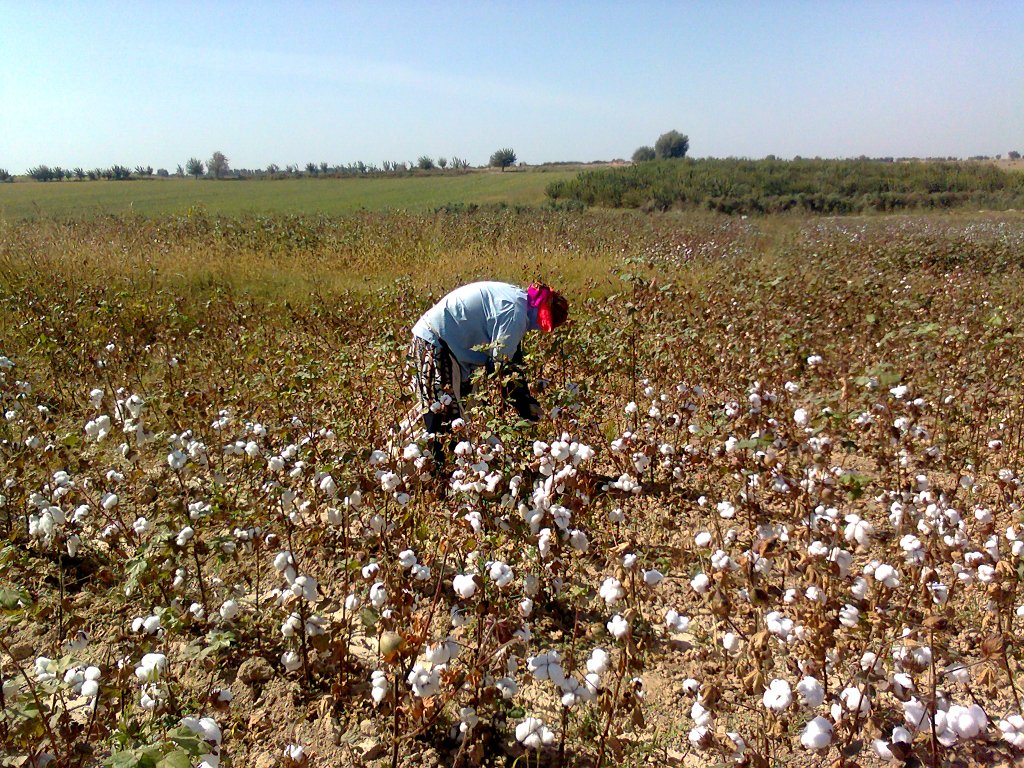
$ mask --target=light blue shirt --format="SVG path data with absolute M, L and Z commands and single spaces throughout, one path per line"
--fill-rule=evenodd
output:
M 421 317 L 412 329 L 413 335 L 435 345 L 442 339 L 459 363 L 464 378 L 468 379 L 473 369 L 484 365 L 490 360 L 498 361 L 512 357 L 528 330 L 538 330 L 536 309 L 529 307 L 526 290 L 510 284 L 489 281 L 468 284 L 456 289 L 444 297 Z

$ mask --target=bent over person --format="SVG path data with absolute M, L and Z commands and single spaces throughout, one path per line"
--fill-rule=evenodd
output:
M 568 319 L 568 303 L 560 293 L 541 283 L 534 283 L 526 289 L 506 283 L 485 281 L 467 284 L 449 293 L 423 315 L 413 327 L 410 357 L 413 367 L 413 385 L 418 396 L 426 431 L 437 436 L 450 433 L 452 421 L 461 415 L 461 401 L 471 390 L 470 378 L 474 370 L 482 367 L 490 371 L 498 370 L 509 382 L 503 390 L 506 399 L 521 417 L 535 421 L 543 415 L 539 403 L 531 394 L 521 367 L 523 356 L 521 342 L 529 330 L 552 331 Z M 436 437 L 433 442 L 434 461 L 439 467 L 443 462 L 443 442 Z

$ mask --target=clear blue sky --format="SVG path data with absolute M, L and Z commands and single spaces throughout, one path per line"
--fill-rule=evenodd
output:
M 172 170 L 193 155 L 204 160 L 220 149 L 235 167 L 258 168 L 272 163 L 413 161 L 419 156 L 459 156 L 482 165 L 496 148 L 511 146 L 523 162 L 625 158 L 669 128 L 687 133 L 693 156 L 964 156 L 1024 151 L 1024 1 L 654 2 L 276 2 L 78 1 L 0 0 L 0 166 L 18 174 L 39 163 L 66 166 L 152 165 Z

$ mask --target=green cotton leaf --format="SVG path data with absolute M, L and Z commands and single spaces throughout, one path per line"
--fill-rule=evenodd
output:
M 176 745 L 180 749 L 176 751 L 184 750 L 186 756 L 198 756 L 207 754 L 209 750 L 207 744 L 195 733 L 190 729 L 184 726 L 182 726 L 173 730 L 168 733 L 168 739 Z
M 182 750 L 174 750 L 166 755 L 156 763 L 156 768 L 191 768 L 192 762 L 190 754 Z
M 376 625 L 379 619 L 379 614 L 373 609 L 369 607 L 365 607 L 359 612 L 359 616 L 362 623 L 367 629 L 373 629 Z
M 151 767 L 155 768 L 155 761 L 148 757 L 141 754 L 135 750 L 114 753 L 102 764 L 107 768 L 140 768 Z
M 23 610 L 31 605 L 31 599 L 28 593 L 24 591 L 7 588 L 0 588 L 0 611 L 9 612 L 15 612 Z

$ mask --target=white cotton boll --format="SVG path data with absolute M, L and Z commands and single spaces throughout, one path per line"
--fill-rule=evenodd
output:
M 616 639 L 622 639 L 629 634 L 629 623 L 619 614 L 615 614 L 607 623 L 607 628 L 611 635 Z
M 223 603 L 219 610 L 219 612 L 223 620 L 228 621 L 232 620 L 238 613 L 240 609 L 239 603 L 236 600 L 230 599 Z
M 135 670 L 135 674 L 138 679 L 144 682 L 155 682 L 167 668 L 167 658 L 164 654 L 156 653 L 147 653 L 142 658 L 139 665 Z
M 799 408 L 795 410 L 793 417 L 795 424 L 802 428 L 806 428 L 810 421 L 808 413 L 804 408 Z
M 528 749 L 539 749 L 554 743 L 554 734 L 546 726 L 542 719 L 529 717 L 515 727 L 516 740 Z
M 518 608 L 520 615 L 524 618 L 529 618 L 534 609 L 534 601 L 529 598 L 525 598 L 519 603 Z
M 860 612 L 854 605 L 847 604 L 840 610 L 839 619 L 841 624 L 851 629 L 857 627 L 859 622 Z
M 983 730 L 987 728 L 989 721 L 983 709 L 978 704 L 974 704 L 969 707 L 954 705 L 950 706 L 946 718 L 947 726 L 961 739 L 972 739 L 981 734 Z
M 1024 748 L 1024 718 L 1019 714 L 1012 714 L 1003 719 L 999 720 L 998 727 L 1001 732 L 1001 738 L 1017 748 Z
M 302 663 L 298 654 L 294 651 L 287 651 L 282 654 L 281 660 L 282 665 L 287 672 L 291 672 L 300 668 Z
M 578 529 L 574 529 L 569 532 L 569 541 L 572 548 L 577 551 L 584 553 L 589 551 L 590 545 L 589 539 L 585 533 Z
M 871 705 L 870 699 L 858 688 L 852 687 L 848 687 L 841 692 L 840 696 L 840 700 L 847 710 L 853 712 L 859 711 L 864 714 L 870 711 Z
M 699 548 L 704 549 L 709 547 L 712 541 L 712 536 L 708 531 L 704 531 L 697 534 L 694 539 L 695 545 Z
M 380 670 L 374 670 L 371 675 L 371 697 L 375 706 L 380 704 L 388 695 L 390 688 L 390 684 L 385 673 Z
M 781 711 L 789 707 L 792 702 L 792 691 L 790 685 L 786 680 L 780 679 L 776 679 L 771 681 L 762 698 L 763 705 L 770 710 L 777 712 Z
M 736 508 L 730 501 L 722 501 L 717 504 L 717 510 L 720 516 L 724 519 L 730 519 L 736 516 Z
M 588 672 L 598 675 L 602 675 L 606 672 L 610 665 L 610 658 L 607 652 L 600 648 L 595 648 L 591 653 L 586 665 Z
M 461 599 L 471 599 L 477 590 L 477 585 L 473 575 L 459 574 L 454 577 L 453 582 L 453 588 Z
M 283 750 L 283 755 L 285 759 L 295 763 L 300 764 L 305 761 L 305 752 L 303 746 L 296 744 L 288 744 Z
M 372 606 L 377 609 L 382 608 L 387 601 L 387 590 L 385 585 L 381 582 L 377 582 L 370 588 L 369 598 Z
M 646 585 L 653 587 L 661 583 L 664 579 L 664 575 L 656 569 L 652 569 L 643 571 L 643 578 Z
M 689 617 L 680 614 L 672 609 L 668 609 L 665 614 L 665 623 L 669 630 L 680 633 L 684 633 L 688 631 L 690 621 Z
M 380 565 L 376 561 L 369 563 L 361 569 L 361 574 L 364 579 L 372 579 L 380 570 Z M 282 568 L 278 568 L 278 570 L 282 570 Z
M 812 750 L 820 750 L 828 748 L 832 741 L 833 729 L 832 723 L 823 717 L 819 716 L 808 722 L 801 734 L 800 739 L 802 745 L 806 748 Z
M 899 571 L 887 564 L 882 563 L 874 571 L 873 576 L 876 581 L 891 589 L 898 587 L 900 583 L 900 576 Z
M 797 685 L 797 692 L 803 705 L 812 709 L 818 707 L 823 703 L 825 694 L 822 684 L 814 676 L 805 676 Z
M 621 508 L 616 507 L 609 511 L 607 515 L 609 522 L 616 523 L 622 523 L 625 518 L 623 511 Z
M 691 588 L 699 594 L 704 594 L 709 590 L 710 584 L 710 579 L 705 573 L 698 573 L 690 582 Z
M 608 607 L 613 606 L 625 595 L 625 591 L 617 578 L 609 577 L 604 580 L 599 590 L 599 595 L 605 602 Z
M 407 678 L 407 682 L 416 696 L 420 698 L 426 698 L 434 695 L 440 691 L 440 668 L 427 669 L 420 664 L 418 662 L 410 672 Z
M 513 569 L 504 562 L 498 561 L 491 564 L 488 573 L 491 579 L 499 589 L 505 587 L 513 581 L 514 575 Z
M 700 702 L 694 702 L 690 711 L 690 717 L 697 726 L 707 726 L 713 719 L 712 713 L 703 707 Z
M 400 552 L 398 556 L 401 567 L 406 570 L 410 569 L 417 564 L 417 557 L 414 551 L 410 549 L 407 549 Z
M 183 547 L 194 537 L 194 529 L 190 526 L 186 526 L 177 534 L 176 543 L 179 547 Z
M 727 632 L 722 638 L 722 643 L 723 647 L 728 653 L 733 654 L 737 653 L 740 647 L 741 642 L 739 637 L 735 633 Z

